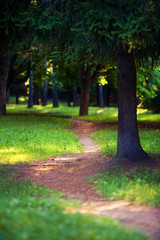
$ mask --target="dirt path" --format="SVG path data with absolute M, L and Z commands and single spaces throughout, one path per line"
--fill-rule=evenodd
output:
M 84 147 L 84 152 L 77 154 L 71 154 L 55 157 L 42 162 L 38 161 L 34 161 L 32 165 L 16 165 L 16 169 L 20 170 L 19 175 L 17 175 L 17 179 L 28 179 L 40 185 L 43 184 L 50 188 L 53 188 L 64 193 L 64 196 L 68 199 L 79 199 L 81 207 L 77 210 L 83 213 L 89 213 L 100 216 L 107 216 L 119 220 L 121 224 L 133 229 L 138 229 L 151 238 L 158 240 L 160 239 L 160 208 L 151 208 L 143 206 L 132 205 L 131 203 L 120 200 L 121 201 L 107 201 L 100 196 L 92 189 L 93 185 L 84 181 L 89 177 L 108 168 L 106 162 L 110 159 L 101 157 L 101 153 L 98 151 L 97 146 L 91 138 L 91 133 L 96 130 L 104 126 L 104 124 L 93 123 L 71 119 L 72 125 L 71 129 L 77 134 Z

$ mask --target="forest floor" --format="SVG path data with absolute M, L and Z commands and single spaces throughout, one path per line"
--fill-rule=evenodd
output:
M 85 182 L 88 178 L 93 176 L 98 173 L 107 171 L 112 162 L 108 157 L 102 158 L 97 146 L 91 138 L 91 133 L 107 125 L 103 123 L 94 123 L 73 119 L 69 119 L 72 123 L 71 128 L 78 137 L 84 147 L 84 151 L 81 153 L 77 153 L 58 156 L 44 161 L 33 161 L 32 164 L 19 164 L 14 166 L 17 171 L 16 180 L 24 179 L 29 180 L 39 185 L 44 185 L 51 189 L 55 189 L 63 193 L 65 198 L 69 199 L 75 199 L 79 201 L 79 207 L 71 211 L 75 212 L 78 211 L 85 214 L 92 214 L 103 217 L 109 217 L 118 220 L 122 225 L 132 229 L 138 229 L 145 235 L 152 239 L 160 239 L 160 208 L 154 208 L 142 205 L 136 205 L 130 202 L 127 202 L 123 200 L 113 200 L 115 201 L 106 200 L 95 191 L 92 183 Z M 125 161 L 125 168 L 132 168 L 132 163 Z

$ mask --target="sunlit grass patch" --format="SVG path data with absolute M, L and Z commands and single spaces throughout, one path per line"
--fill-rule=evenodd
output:
M 29 240 L 27 239 L 42 240 L 46 239 L 49 240 L 69 240 L 74 239 L 85 240 L 98 240 L 105 239 L 116 240 L 120 238 L 124 240 L 145 240 L 146 238 L 136 231 L 130 231 L 124 228 L 120 227 L 117 221 L 106 218 L 101 218 L 93 216 L 82 215 L 79 213 L 73 214 L 71 213 L 63 214 L 66 209 L 76 208 L 75 202 L 69 202 L 62 198 L 62 195 L 54 190 L 47 189 L 46 187 L 41 186 L 37 186 L 27 181 L 15 182 L 9 174 L 13 171 L 6 164 L 5 168 L 0 166 L 0 235 L 0 239 L 5 240 L 9 240 L 13 239 L 20 240 Z
M 97 131 L 92 134 L 93 139 L 95 140 L 98 145 L 104 156 L 115 156 L 117 151 L 117 129 L 106 128 Z M 143 148 L 147 153 L 152 154 L 160 154 L 160 130 L 145 130 L 147 129 L 143 130 L 143 129 L 139 131 L 140 139 L 141 144 Z
M 69 107 L 62 105 L 61 105 L 57 108 L 53 108 L 52 104 L 50 103 L 49 102 L 47 106 L 37 105 L 32 108 L 27 108 L 27 105 L 21 105 L 11 104 L 7 105 L 7 112 L 10 114 L 43 114 L 47 115 L 54 116 L 72 117 L 85 120 L 97 122 L 117 122 L 118 120 L 118 108 L 116 107 L 107 107 L 103 108 L 95 107 L 89 107 L 89 115 L 87 116 L 79 116 L 79 107 Z M 139 108 L 137 109 L 138 121 L 141 122 L 160 122 L 160 114 L 152 114 L 151 111 L 146 110 L 146 109 Z
M 71 124 L 68 120 L 56 118 L 45 116 L 32 116 L 34 115 L 26 116 L 20 116 L 6 116 L 0 118 L 0 163 L 13 163 L 29 161 L 34 160 L 39 160 L 43 159 L 57 155 L 82 151 L 82 146 L 79 142 L 77 137 L 72 131 L 66 128 Z
M 117 122 L 118 120 L 118 110 L 117 108 L 107 107 L 109 108 L 105 108 L 101 109 L 103 108 L 93 107 L 89 107 L 89 115 L 87 116 L 81 116 L 77 117 L 80 119 L 96 122 Z
M 19 114 L 38 115 L 36 114 L 41 115 L 43 114 L 51 116 L 61 116 L 70 117 L 78 115 L 79 111 L 79 107 L 68 107 L 60 105 L 58 108 L 53 108 L 52 104 L 50 103 L 49 102 L 46 106 L 38 105 L 33 106 L 33 108 L 28 108 L 27 105 L 23 105 L 17 104 L 19 105 L 13 104 L 11 104 L 7 105 L 7 110 L 8 114 Z
M 96 189 L 104 196 L 108 199 L 112 200 L 119 199 L 123 199 L 136 202 L 136 203 L 143 204 L 160 207 L 160 169 L 151 170 L 149 169 L 144 168 L 136 169 L 130 171 L 124 174 L 120 168 L 116 168 L 118 169 L 113 169 L 104 174 L 102 174 L 90 180 L 92 182 L 94 182 L 95 186 Z

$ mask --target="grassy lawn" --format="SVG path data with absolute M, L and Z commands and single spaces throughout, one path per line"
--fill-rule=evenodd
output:
M 82 146 L 78 140 L 77 136 L 73 132 L 67 128 L 70 124 L 69 120 L 52 117 L 46 116 L 36 116 L 32 115 L 28 116 L 18 115 L 9 115 L 7 116 L 1 116 L 0 119 L 0 163 L 9 163 L 11 164 L 21 162 L 28 162 L 32 160 L 40 160 L 58 155 L 82 151 Z
M 67 107 L 61 104 L 59 108 L 53 108 L 51 103 L 47 104 L 49 105 L 45 106 L 37 105 L 30 109 L 25 105 L 20 104 L 22 105 L 11 104 L 7 105 L 7 113 L 10 114 L 37 114 L 39 115 L 43 114 L 51 116 L 64 117 L 72 117 L 85 120 L 97 122 L 117 122 L 118 120 L 118 109 L 115 107 L 107 107 L 103 108 L 95 107 L 89 107 L 89 115 L 87 116 L 79 116 L 79 107 Z M 140 109 L 139 107 L 137 111 L 138 115 L 138 121 L 148 123 L 146 122 L 152 123 L 153 122 L 155 123 L 160 122 L 160 114 L 153 114 L 145 109 Z
M 72 209 L 76 207 L 75 202 L 68 202 L 62 198 L 61 194 L 53 190 L 50 190 L 41 186 L 36 186 L 29 182 L 13 182 L 13 174 L 15 174 L 10 167 L 6 165 L 7 166 L 0 166 L 0 240 L 45 240 L 43 239 L 52 240 L 73 240 L 77 239 L 82 240 L 99 240 L 106 239 L 115 240 L 119 239 L 128 240 L 145 240 L 146 238 L 136 231 L 130 231 L 119 226 L 117 221 L 111 220 L 107 218 L 102 218 L 84 215 L 78 213 L 74 214 L 68 213 L 62 213 L 66 210 Z

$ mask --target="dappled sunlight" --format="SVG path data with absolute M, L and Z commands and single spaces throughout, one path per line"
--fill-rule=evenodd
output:
M 98 110 L 95 112 L 100 113 L 104 112 L 104 109 L 102 109 Z
M 28 100 L 28 98 L 21 96 L 20 98 L 19 96 L 19 101 L 24 102 L 27 100 Z
M 32 160 L 41 160 L 58 155 L 71 153 L 74 152 L 79 152 L 83 149 L 81 145 L 78 141 L 77 137 L 70 129 L 65 129 L 69 124 L 68 120 L 45 116 L 45 118 L 40 116 L 17 116 L 5 116 L 1 118 L 0 125 L 0 139 L 1 137 L 0 146 L 0 162 L 16 163 L 21 162 L 29 162 Z
M 10 148 L 6 148 L 0 149 L 0 163 L 7 164 L 14 164 L 22 162 L 27 162 L 31 160 L 31 156 L 21 148 L 12 147 Z

